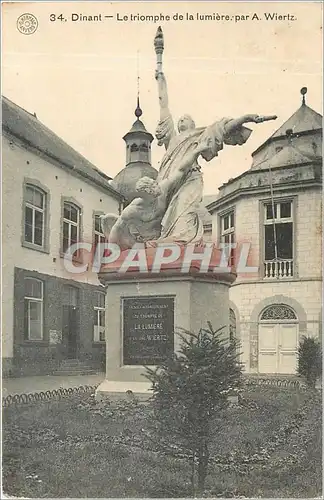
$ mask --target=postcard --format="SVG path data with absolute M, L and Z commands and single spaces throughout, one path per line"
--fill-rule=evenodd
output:
M 2 2 L 2 425 L 3 447 L 2 497 L 11 498 L 320 498 L 322 494 L 322 400 L 322 45 L 322 2 L 48 2 Z

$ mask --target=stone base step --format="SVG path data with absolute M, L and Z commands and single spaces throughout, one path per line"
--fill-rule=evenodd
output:
M 64 359 L 66 360 L 62 360 L 60 363 L 61 366 L 72 366 L 83 365 L 87 364 L 87 361 L 82 361 L 78 359 Z
M 55 376 L 69 376 L 88 375 L 94 375 L 98 373 L 95 370 L 91 369 L 82 369 L 64 370 L 58 369 L 52 374 Z
M 153 394 L 151 389 L 152 387 L 151 383 L 147 382 L 119 381 L 115 381 L 106 379 L 97 387 L 95 396 L 98 401 L 101 401 L 105 399 L 116 400 L 130 400 L 134 398 L 138 399 L 140 401 L 147 401 Z
M 77 359 L 66 359 L 61 361 L 60 365 L 54 373 L 54 375 L 64 376 L 83 375 L 92 375 L 98 372 L 92 368 L 94 367 L 89 366 L 88 362 Z
M 91 365 L 86 363 L 79 363 L 77 364 L 60 364 L 58 368 L 63 370 L 66 369 L 81 369 L 79 368 L 86 369 L 92 369 Z

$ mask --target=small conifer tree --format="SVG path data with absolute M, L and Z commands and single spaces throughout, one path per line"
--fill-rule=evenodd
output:
M 212 427 L 215 423 L 216 417 L 221 417 L 228 404 L 228 395 L 239 385 L 242 369 L 238 359 L 237 346 L 235 342 L 231 342 L 225 336 L 222 329 L 215 331 L 208 322 L 208 328 L 200 330 L 198 334 L 182 330 L 180 335 L 181 341 L 179 352 L 167 359 L 155 369 L 146 368 L 146 376 L 152 383 L 153 396 L 152 401 L 155 430 L 155 440 L 160 440 L 161 446 L 167 442 L 171 446 L 181 450 L 191 463 L 191 480 L 193 496 L 203 494 L 206 479 L 208 471 L 209 453 L 209 445 Z

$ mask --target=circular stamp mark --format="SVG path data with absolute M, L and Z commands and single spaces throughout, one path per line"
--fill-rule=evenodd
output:
M 34 34 L 38 27 L 38 21 L 36 17 L 32 14 L 28 13 L 25 13 L 18 17 L 17 22 L 17 28 L 19 32 L 25 35 L 29 35 Z

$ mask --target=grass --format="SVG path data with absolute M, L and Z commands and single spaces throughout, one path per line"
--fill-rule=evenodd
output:
M 30 497 L 93 497 L 177 497 L 190 495 L 190 471 L 187 462 L 178 458 L 159 454 L 148 448 L 144 438 L 149 418 L 148 407 L 120 404 L 116 407 L 98 405 L 90 395 L 82 395 L 63 400 L 8 407 L 3 410 L 3 490 L 8 495 Z M 244 392 L 241 404 L 229 409 L 225 419 L 216 419 L 210 446 L 212 459 L 206 486 L 208 496 L 284 497 L 307 498 L 321 496 L 321 402 L 318 395 L 311 398 L 297 390 L 272 388 L 252 388 Z

